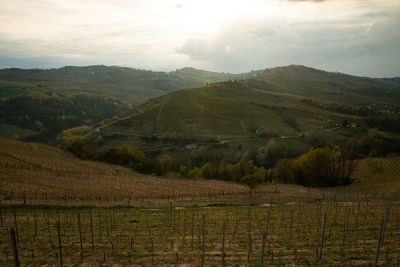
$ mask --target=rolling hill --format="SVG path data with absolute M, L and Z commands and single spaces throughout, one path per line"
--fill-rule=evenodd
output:
M 343 140 L 354 134 L 364 134 L 367 129 L 375 127 L 365 118 L 384 114 L 388 109 L 394 110 L 397 115 L 399 111 L 400 87 L 384 80 L 350 76 L 343 74 L 326 72 L 302 66 L 289 66 L 255 72 L 251 78 L 210 84 L 205 87 L 175 91 L 153 99 L 122 114 L 120 118 L 99 126 L 91 133 L 93 137 L 114 135 L 120 137 L 152 138 L 168 140 L 178 139 L 227 141 L 234 139 L 250 139 L 266 137 L 287 138 L 297 138 L 311 133 L 315 135 L 324 136 L 332 140 Z
M 79 67 L 69 66 L 57 69 L 19 69 L 13 68 L 0 70 L 0 95 L 4 96 L 22 94 L 29 92 L 39 92 L 54 91 L 59 94 L 68 95 L 78 93 L 82 93 L 112 96 L 125 101 L 129 104 L 136 105 L 156 96 L 175 90 L 202 86 L 209 82 L 223 81 L 243 77 L 249 77 L 251 73 L 238 75 L 226 73 L 219 73 L 200 70 L 192 68 L 185 68 L 170 72 L 155 72 L 124 67 L 96 65 L 96 66 Z
M 89 66 L 87 67 L 67 67 L 56 69 L 6 69 L 0 70 L 0 137 L 7 137 L 26 138 L 39 141 L 53 143 L 57 134 L 66 129 L 84 125 L 92 125 L 107 118 L 111 118 L 126 110 L 130 107 L 141 103 L 152 97 L 158 96 L 174 90 L 202 86 L 209 82 L 222 81 L 242 77 L 247 77 L 252 74 L 237 75 L 199 70 L 192 68 L 185 68 L 171 72 L 155 72 L 121 67 Z
M 69 205 L 78 204 L 94 204 L 103 205 L 120 203 L 126 205 L 130 200 L 132 205 L 142 200 L 149 201 L 159 200 L 166 201 L 170 199 L 200 199 L 213 198 L 242 195 L 248 195 L 246 186 L 220 181 L 194 181 L 162 177 L 148 176 L 136 173 L 127 168 L 109 164 L 81 160 L 69 153 L 53 147 L 37 143 L 32 143 L 0 138 L 0 203 L 21 203 L 23 199 L 32 204 L 65 204 Z

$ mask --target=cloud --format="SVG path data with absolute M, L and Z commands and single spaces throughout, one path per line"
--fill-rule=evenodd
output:
M 283 21 L 278 18 L 258 19 L 225 24 L 217 36 L 211 37 L 197 37 L 188 39 L 177 51 L 196 61 L 213 62 L 216 69 L 223 69 L 232 72 L 242 72 L 251 69 L 270 67 L 279 65 L 300 64 L 318 67 L 329 70 L 338 71 L 359 75 L 374 76 L 396 76 L 400 74 L 400 62 L 398 52 L 400 45 L 400 18 L 399 13 L 377 12 L 372 21 L 370 16 L 366 16 L 362 13 L 352 18 L 344 17 L 340 19 L 318 19 L 292 23 Z M 229 46 L 229 51 L 225 50 L 226 46 Z
M 179 67 L 188 66 L 219 71 L 241 72 L 257 69 L 292 64 L 301 64 L 330 70 L 370 76 L 389 76 L 400 75 L 400 62 L 397 50 L 400 45 L 400 3 L 396 0 L 379 1 L 375 0 L 224 0 L 213 1 L 169 0 L 130 1 L 116 0 L 40 0 L 34 1 L 14 0 L 6 1 L 0 7 L 0 67 L 19 65 L 42 67 L 70 65 L 101 64 L 120 64 L 139 68 L 171 70 Z
M 294 2 L 325 2 L 325 0 L 287 0 L 285 1 Z

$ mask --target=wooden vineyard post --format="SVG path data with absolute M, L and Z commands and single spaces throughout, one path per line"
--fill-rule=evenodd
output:
M 37 216 L 35 208 L 33 211 L 34 219 L 34 225 L 35 239 L 37 235 Z
M 14 222 L 15 229 L 14 231 L 16 238 L 17 243 L 19 241 L 18 226 L 16 214 L 16 212 L 15 208 L 13 208 Z
M 16 240 L 15 233 L 14 229 L 12 228 L 10 231 L 11 238 L 13 250 L 14 260 L 14 265 L 15 267 L 19 267 L 20 265 L 19 263 L 18 252 Z
M 324 219 L 323 228 L 321 236 L 321 240 L 320 253 L 319 258 L 321 261 L 322 257 L 322 252 L 324 244 L 324 236 L 325 232 L 326 220 L 327 215 L 325 212 L 324 217 Z
M 379 252 L 380 247 L 381 243 L 382 232 L 384 223 L 384 218 L 382 218 L 380 226 L 379 234 L 377 244 L 375 259 L 374 263 L 374 267 L 376 267 L 378 262 Z
M 272 207 L 271 205 L 269 208 L 268 206 L 267 216 L 266 223 L 265 232 L 268 233 L 268 229 L 270 220 L 270 211 Z
M 290 225 L 289 236 L 288 245 L 288 249 L 292 248 L 291 247 L 292 230 L 293 215 L 293 211 L 292 209 L 290 216 Z
M 356 227 L 358 227 L 358 222 L 359 218 L 360 204 L 361 206 L 360 201 L 359 199 L 357 208 L 356 223 Z
M 93 223 L 92 212 L 90 212 L 90 222 L 91 238 L 92 250 L 94 253 L 94 240 L 93 227 Z
M 5 226 L 4 225 L 2 213 L 2 209 L 0 207 L 0 217 L 1 227 Z M 1 206 L 1 202 L 0 200 L 0 204 Z
M 78 213 L 78 226 L 79 230 L 80 244 L 81 253 L 80 254 L 81 259 L 83 259 L 83 244 L 82 235 L 81 226 L 80 213 Z
M 102 243 L 102 227 L 100 213 L 98 213 L 98 218 L 99 234 L 99 243 Z
M 201 262 L 201 266 L 204 266 L 205 246 L 205 216 L 203 213 L 202 218 L 202 247 Z
M 344 226 L 343 237 L 343 246 L 344 246 L 346 239 L 347 230 L 349 221 L 350 209 L 350 207 L 347 208 L 347 212 L 346 214 Z
M 387 204 L 386 211 L 384 217 L 384 221 L 381 240 L 383 242 L 385 237 L 386 227 L 387 221 L 389 218 L 389 204 Z
M 222 249 L 221 254 L 222 252 L 221 257 L 221 266 L 224 267 L 225 263 L 225 227 L 226 223 L 224 220 L 222 230 Z
M 265 242 L 266 237 L 266 233 L 264 230 L 262 237 L 262 243 L 260 255 L 260 260 L 259 267 L 262 267 L 263 265 L 264 258 Z
M 192 217 L 191 232 L 191 249 L 193 250 L 194 234 L 194 211 L 192 211 Z
M 184 211 L 184 226 L 183 241 L 182 239 L 183 243 L 184 244 L 185 244 L 186 234 L 187 229 L 186 218 L 186 208 Z
M 60 223 L 61 222 L 57 221 L 57 229 L 58 241 L 59 253 L 59 257 L 60 267 L 63 267 L 62 249 L 61 235 L 60 232 Z

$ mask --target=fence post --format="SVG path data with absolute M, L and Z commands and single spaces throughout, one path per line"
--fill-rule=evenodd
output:
M 320 252 L 319 259 L 322 259 L 322 252 L 324 244 L 324 235 L 325 231 L 326 221 L 327 214 L 325 212 L 324 216 L 323 231 L 322 229 L 321 241 Z
M 375 259 L 374 263 L 374 267 L 376 267 L 378 262 L 379 252 L 380 247 L 381 243 L 382 232 L 384 223 L 384 218 L 382 218 L 380 226 L 380 228 L 377 244 Z
M 201 262 L 201 266 L 204 266 L 205 248 L 205 216 L 203 213 L 202 218 L 202 247 Z
M 13 228 L 11 228 L 10 232 L 12 244 L 13 250 L 14 259 L 14 263 L 15 267 L 19 267 L 20 266 L 19 262 L 18 253 L 17 245 L 15 236 L 15 232 Z
M 266 233 L 264 230 L 262 237 L 262 243 L 260 256 L 260 260 L 259 267 L 262 267 L 263 265 L 264 256 L 265 242 L 266 237 Z
M 58 241 L 59 253 L 60 267 L 63 267 L 62 249 L 61 235 L 60 232 L 60 223 L 61 222 L 57 221 L 57 227 Z
M 224 267 L 225 263 L 224 261 L 225 251 L 225 226 L 226 222 L 224 220 L 223 224 L 222 233 L 222 252 L 221 259 L 222 263 L 221 261 L 221 266 Z
M 81 251 L 80 256 L 82 260 L 83 258 L 83 244 L 82 235 L 81 226 L 80 213 L 78 213 L 78 225 L 79 229 L 80 243 L 80 247 Z

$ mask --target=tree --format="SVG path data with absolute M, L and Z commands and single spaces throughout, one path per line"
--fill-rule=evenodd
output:
M 192 168 L 190 171 L 188 171 L 187 177 L 190 179 L 199 179 L 201 176 L 201 170 L 197 167 Z
M 265 168 L 261 167 L 257 168 L 256 165 L 253 169 L 251 174 L 248 174 L 242 177 L 241 180 L 244 183 L 249 187 L 249 193 L 251 197 L 254 189 L 262 184 L 265 180 L 266 172 Z
M 72 153 L 78 157 L 82 157 L 84 153 L 85 147 L 83 146 L 85 146 L 84 142 L 82 138 L 78 136 L 73 136 L 75 137 L 72 137 L 67 141 L 66 146 L 67 151 L 71 152 Z
M 278 162 L 272 171 L 274 178 L 286 183 L 294 183 L 306 186 L 332 186 L 348 184 L 351 182 L 350 176 L 355 167 L 354 162 L 340 152 L 326 147 L 314 149 L 312 149 L 308 152 L 294 159 L 283 159 Z
M 162 158 L 160 159 L 160 163 L 161 175 L 166 174 L 168 173 L 171 167 L 173 161 L 171 157 L 167 154 L 164 154 Z

